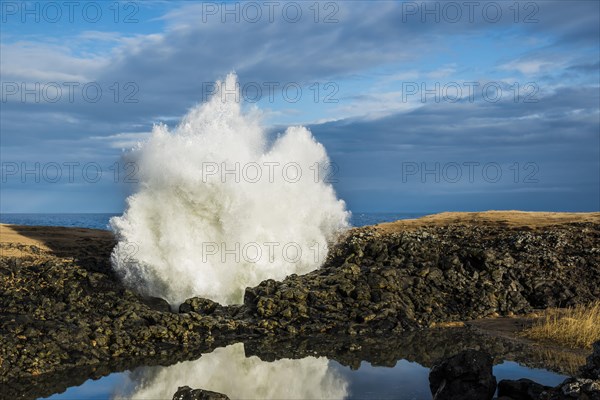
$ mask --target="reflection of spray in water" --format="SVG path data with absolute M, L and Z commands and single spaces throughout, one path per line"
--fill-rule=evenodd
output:
M 146 367 L 131 374 L 132 380 L 121 389 L 119 394 L 114 395 L 113 399 L 170 399 L 179 386 L 187 386 L 224 393 L 231 398 L 262 399 L 336 399 L 345 398 L 348 393 L 348 383 L 336 371 L 329 367 L 328 359 L 311 357 L 296 360 L 284 359 L 266 363 L 255 356 L 246 359 L 243 344 L 240 343 L 223 348 L 219 348 L 197 360 L 184 362 L 168 367 Z
M 140 190 L 127 199 L 127 209 L 123 216 L 112 218 L 111 225 L 120 241 L 113 253 L 113 265 L 127 283 L 146 294 L 163 297 L 175 305 L 190 297 L 203 296 L 224 303 L 240 303 L 245 289 L 269 278 L 280 280 L 291 273 L 305 273 L 317 268 L 324 261 L 328 245 L 347 224 L 348 215 L 343 201 L 337 199 L 333 189 L 316 170 L 326 168 L 328 160 L 324 147 L 303 127 L 290 127 L 271 144 L 267 143 L 265 131 L 260 127 L 256 113 L 242 114 L 237 98 L 229 93 L 237 84 L 235 75 L 230 74 L 224 82 L 217 82 L 217 92 L 210 101 L 191 110 L 171 133 L 165 125 L 156 126 L 150 139 L 134 152 L 139 168 Z

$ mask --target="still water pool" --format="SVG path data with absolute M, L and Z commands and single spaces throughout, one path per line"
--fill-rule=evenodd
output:
M 417 362 L 404 359 L 397 360 L 394 366 L 385 366 L 363 361 L 351 368 L 324 356 L 315 355 L 297 359 L 284 358 L 266 362 L 257 355 L 248 355 L 242 342 L 213 350 L 194 361 L 180 362 L 170 366 L 139 367 L 130 371 L 114 373 L 97 380 L 89 380 L 81 385 L 69 388 L 62 393 L 46 397 L 53 400 L 171 399 L 178 387 L 185 386 L 206 389 L 226 394 L 233 399 L 431 399 L 428 383 L 429 368 L 423 366 Z M 503 361 L 494 366 L 494 374 L 499 381 L 503 379 L 517 379 L 525 377 L 546 385 L 557 385 L 565 379 L 565 375 L 542 369 L 531 368 L 512 361 Z

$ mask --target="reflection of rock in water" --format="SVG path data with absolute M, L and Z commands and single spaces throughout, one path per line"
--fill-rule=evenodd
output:
M 327 365 L 322 356 L 354 369 L 358 369 L 362 361 L 367 361 L 374 366 L 393 367 L 401 358 L 429 368 L 438 360 L 452 356 L 465 349 L 478 349 L 490 353 L 498 363 L 504 360 L 510 360 L 531 368 L 542 368 L 566 375 L 576 374 L 580 366 L 585 364 L 588 351 L 578 352 L 540 345 L 531 345 L 527 343 L 483 334 L 471 328 L 445 328 L 406 332 L 393 336 L 365 337 L 342 335 L 316 334 L 309 337 L 264 337 L 244 340 L 245 353 L 259 366 L 269 362 L 283 362 L 275 365 L 279 368 L 293 368 L 295 364 L 288 359 L 303 362 L 307 358 L 322 363 L 323 367 Z M 57 373 L 10 381 L 6 384 L 0 384 L 0 400 L 17 398 L 24 399 L 35 399 L 64 391 L 67 387 L 80 385 L 90 378 L 98 378 L 112 372 L 132 370 L 145 365 L 171 365 L 182 361 L 195 359 L 206 353 L 200 360 L 177 365 L 191 365 L 214 356 L 210 351 L 218 355 L 222 349 L 212 350 L 232 343 L 226 339 L 208 345 L 170 350 L 167 354 L 148 357 L 123 357 L 108 363 L 65 370 Z M 139 368 L 131 378 L 135 383 L 128 388 L 133 390 L 135 385 L 142 386 L 143 382 L 157 381 L 162 367 Z M 175 383 L 170 387 L 172 391 L 166 398 L 170 399 L 179 386 L 187 385 L 192 387 L 220 391 L 210 387 L 199 386 L 196 379 L 188 382 Z M 242 359 L 241 350 L 237 358 Z M 123 396 L 128 392 L 119 392 Z
M 246 358 L 243 344 L 239 343 L 224 348 L 220 348 L 194 361 L 187 361 L 168 367 L 147 367 L 136 370 L 130 376 L 130 382 L 115 395 L 114 399 L 144 399 L 171 398 L 178 387 L 186 385 L 196 388 L 201 388 L 226 394 L 231 398 L 274 398 L 301 399 L 344 398 L 347 394 L 348 383 L 334 370 L 330 368 L 328 360 L 323 357 L 308 357 L 294 360 L 283 359 L 272 362 L 265 362 L 254 356 Z
M 401 333 L 394 336 L 384 337 L 373 337 L 316 335 L 304 338 L 295 337 L 282 339 L 273 337 L 244 341 L 247 355 L 255 355 L 264 360 L 271 361 L 283 358 L 301 358 L 311 355 L 325 356 L 353 369 L 358 369 L 362 361 L 367 361 L 375 366 L 394 367 L 398 360 L 403 359 L 429 368 L 437 361 L 454 355 L 465 349 L 474 349 L 486 351 L 493 356 L 496 364 L 506 360 L 515 361 L 527 367 L 545 369 L 566 375 L 576 374 L 580 366 L 586 362 L 584 353 L 536 344 L 532 345 L 525 342 L 487 335 L 470 328 L 440 328 Z
M 463 400 L 483 400 L 492 399 L 495 391 L 497 382 L 492 370 L 493 366 L 493 359 L 488 353 L 475 350 L 466 350 L 439 362 L 432 367 L 429 376 L 430 388 L 433 396 L 433 400 L 449 400 L 459 398 Z

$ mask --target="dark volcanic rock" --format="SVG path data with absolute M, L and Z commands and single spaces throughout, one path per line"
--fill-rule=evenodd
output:
M 223 394 L 211 391 L 200 389 L 192 389 L 187 386 L 179 387 L 178 391 L 173 395 L 173 400 L 229 400 L 229 397 Z
M 590 379 L 594 379 L 599 380 L 600 378 L 600 341 L 598 341 L 593 344 L 593 351 L 591 355 L 587 359 L 586 365 L 582 367 L 581 372 L 582 377 Z
M 179 349 L 214 341 L 213 330 L 225 334 L 229 333 L 233 335 L 241 324 L 223 317 L 204 317 L 194 312 L 186 314 L 170 313 L 162 300 L 147 300 L 122 286 L 113 274 L 97 272 L 97 266 L 91 270 L 71 260 L 62 259 L 41 253 L 35 257 L 0 257 L 0 361 L 0 385 L 16 377 L 33 377 L 63 369 L 79 368 L 98 364 L 116 358 L 134 358 L 164 355 Z
M 303 276 L 291 275 L 282 282 L 268 280 L 255 287 L 246 289 L 243 310 L 246 319 L 256 321 L 256 330 L 260 332 L 284 331 L 289 333 L 342 332 L 349 334 L 395 332 L 427 327 L 440 322 L 461 321 L 490 316 L 526 313 L 535 308 L 567 306 L 595 301 L 600 295 L 600 225 L 593 223 L 577 223 L 538 228 L 503 228 L 473 225 L 429 226 L 384 235 L 369 227 L 353 230 L 331 250 L 327 261 L 321 268 Z
M 492 399 L 496 389 L 496 380 L 492 372 L 493 360 L 490 355 L 484 352 L 473 350 L 466 350 L 458 354 L 442 361 L 433 366 L 429 375 L 430 387 L 434 400 L 449 400 L 453 399 L 474 400 L 481 400 Z
M 183 303 L 179 306 L 179 312 L 182 313 L 196 312 L 203 315 L 211 315 L 221 305 L 211 300 L 197 297 L 195 298 L 188 299 Z
M 164 299 L 157 297 L 143 297 L 142 300 L 144 304 L 145 304 L 152 309 L 157 311 L 164 312 L 170 312 L 171 308 L 168 302 Z
M 536 400 L 540 398 L 540 395 L 551 388 L 540 384 L 528 379 L 520 379 L 518 380 L 503 380 L 498 383 L 498 393 L 499 397 L 505 396 L 514 400 Z

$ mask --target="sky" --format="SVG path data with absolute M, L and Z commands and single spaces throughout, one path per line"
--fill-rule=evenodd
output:
M 148 136 L 154 124 L 176 125 L 191 107 L 207 99 L 213 82 L 234 71 L 238 76 L 244 109 L 260 108 L 265 126 L 275 134 L 292 125 L 305 125 L 324 146 L 332 162 L 332 185 L 353 212 L 427 212 L 502 209 L 565 211 L 600 211 L 600 1 L 484 1 L 466 2 L 350 1 L 294 1 L 206 2 L 188 1 L 98 2 L 74 1 L 0 1 L 0 151 L 1 171 L 0 212 L 122 212 L 126 195 L 135 189 L 135 165 L 127 164 L 127 151 Z

